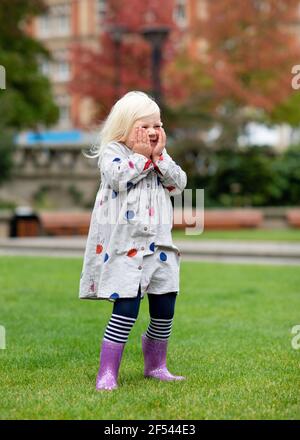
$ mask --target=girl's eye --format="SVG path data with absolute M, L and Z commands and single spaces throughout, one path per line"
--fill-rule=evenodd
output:
M 162 128 L 162 123 L 161 125 L 157 124 L 159 125 L 154 125 L 153 128 L 157 129 Z M 150 127 L 148 126 L 142 126 L 142 128 L 147 129 Z

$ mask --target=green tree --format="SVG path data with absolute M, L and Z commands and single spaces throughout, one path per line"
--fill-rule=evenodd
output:
M 51 125 L 58 119 L 58 109 L 53 100 L 49 80 L 39 71 L 39 62 L 50 57 L 48 52 L 41 43 L 32 38 L 26 30 L 28 22 L 33 16 L 41 14 L 45 11 L 45 6 L 41 0 L 1 0 L 0 17 L 0 65 L 4 66 L 6 73 L 6 89 L 0 91 L 0 172 L 1 180 L 8 177 L 12 161 L 8 157 L 13 145 L 13 134 L 22 129 L 29 128 L 33 129 L 40 125 Z
M 6 89 L 0 92 L 0 103 L 1 125 L 15 129 L 34 128 L 39 124 L 49 125 L 55 122 L 58 116 L 58 110 L 53 101 L 49 80 L 39 71 L 39 61 L 49 58 L 49 54 L 42 44 L 31 37 L 26 31 L 27 21 L 35 15 L 41 14 L 46 8 L 40 0 L 23 1 L 19 0 L 1 0 L 0 17 L 0 63 L 6 69 Z
M 274 204 L 279 204 L 285 206 L 299 206 L 300 200 L 300 170 L 299 166 L 300 162 L 300 145 L 292 145 L 281 155 L 279 156 L 277 160 L 274 164 L 274 172 L 277 176 L 277 180 L 276 180 L 279 193 L 277 197 L 274 201 Z
M 10 172 L 12 168 L 12 153 L 14 146 L 13 137 L 12 133 L 8 130 L 2 130 L 0 137 L 0 184 L 6 180 L 10 177 Z
M 256 121 L 271 126 L 275 124 L 287 123 L 298 128 L 300 120 L 300 93 L 292 87 L 292 67 L 299 64 L 300 48 L 296 24 L 298 22 L 299 0 L 246 0 L 239 2 L 231 0 L 202 1 L 201 10 L 192 23 L 189 33 L 199 42 L 199 51 L 195 49 L 189 52 L 184 48 L 182 53 L 168 68 L 166 83 L 169 88 L 177 86 L 178 94 L 178 102 L 169 114 L 171 133 L 171 143 L 176 160 L 188 168 L 188 187 L 206 188 L 206 202 L 213 205 L 218 204 L 226 206 L 277 204 L 290 200 L 296 203 L 298 175 L 291 158 L 297 155 L 290 155 L 281 166 L 281 174 L 274 175 L 271 165 L 277 163 L 263 148 L 240 151 L 239 142 L 247 133 L 248 122 Z M 293 180 L 287 178 L 288 172 L 293 172 Z M 289 184 L 293 185 L 293 192 L 284 186 Z M 281 197 L 285 190 L 285 198 Z

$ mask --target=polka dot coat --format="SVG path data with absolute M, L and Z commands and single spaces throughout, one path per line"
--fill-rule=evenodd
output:
M 137 297 L 139 284 L 143 284 L 143 294 L 151 284 L 151 275 L 152 271 L 145 267 L 145 263 L 159 266 L 156 272 L 160 274 L 161 291 L 156 283 L 157 293 L 163 293 L 164 285 L 164 272 L 166 279 L 166 286 L 170 287 L 170 281 L 166 278 L 179 276 L 179 270 L 174 265 L 179 265 L 179 258 L 174 259 L 173 255 L 179 256 L 179 249 L 173 244 L 171 232 L 173 221 L 173 210 L 170 196 L 180 194 L 185 188 L 187 181 L 186 173 L 178 166 L 164 149 L 159 159 L 155 163 L 141 154 L 132 152 L 126 145 L 116 142 L 111 142 L 107 146 L 99 163 L 101 178 L 100 188 L 97 193 L 90 224 L 86 245 L 80 282 L 79 297 L 83 299 L 106 299 L 114 302 L 116 298 Z M 171 284 L 178 287 L 178 279 Z

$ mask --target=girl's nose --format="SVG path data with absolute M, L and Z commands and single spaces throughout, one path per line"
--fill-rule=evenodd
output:
M 155 135 L 156 133 L 155 129 L 153 127 L 149 127 L 148 130 L 148 134 L 151 135 Z

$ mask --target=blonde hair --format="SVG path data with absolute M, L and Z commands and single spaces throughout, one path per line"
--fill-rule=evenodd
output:
M 127 138 L 136 120 L 141 119 L 161 112 L 159 107 L 152 97 L 143 92 L 137 91 L 132 91 L 127 93 L 114 104 L 109 114 L 100 126 L 100 132 L 97 137 L 96 142 L 90 149 L 91 155 L 84 154 L 86 157 L 93 158 L 99 157 L 98 163 L 99 165 L 106 147 L 111 141 L 120 141 Z

